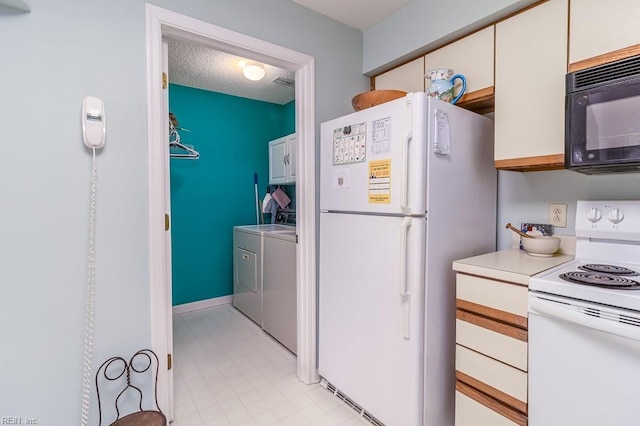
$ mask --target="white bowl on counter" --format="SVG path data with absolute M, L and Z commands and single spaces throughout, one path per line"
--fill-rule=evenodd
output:
M 521 239 L 523 247 L 529 255 L 540 257 L 551 257 L 560 247 L 561 241 L 559 237 L 551 236 L 534 236 L 534 238 L 528 238 L 522 237 Z

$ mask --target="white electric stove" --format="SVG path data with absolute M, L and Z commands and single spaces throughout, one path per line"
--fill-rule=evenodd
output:
M 528 418 L 530 426 L 578 425 L 585 426 L 638 424 L 638 414 L 634 400 L 620 395 L 635 395 L 640 378 L 640 201 L 578 201 L 576 212 L 576 259 L 531 278 L 529 285 L 529 391 Z

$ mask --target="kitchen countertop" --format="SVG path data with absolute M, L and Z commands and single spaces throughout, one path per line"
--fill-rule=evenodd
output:
M 453 270 L 459 272 L 507 281 L 524 285 L 528 285 L 529 278 L 534 275 L 574 259 L 574 255 L 556 254 L 551 257 L 536 257 L 528 255 L 524 250 L 514 249 L 509 249 L 485 254 L 458 260 L 453 262 Z

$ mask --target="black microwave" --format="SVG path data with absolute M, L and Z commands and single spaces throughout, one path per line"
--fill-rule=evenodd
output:
M 565 168 L 587 174 L 600 174 L 622 172 L 640 172 L 640 55 L 566 74 L 565 157 Z

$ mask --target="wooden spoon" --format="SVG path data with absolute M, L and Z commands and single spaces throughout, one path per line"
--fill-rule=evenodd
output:
M 536 238 L 523 232 L 511 225 L 511 223 L 507 223 L 506 225 L 506 229 L 509 229 L 523 237 L 528 238 Z

